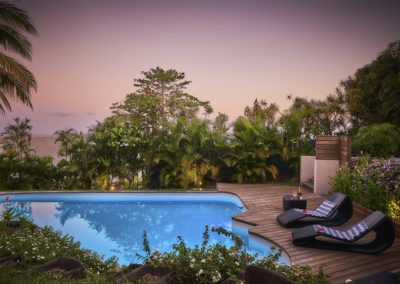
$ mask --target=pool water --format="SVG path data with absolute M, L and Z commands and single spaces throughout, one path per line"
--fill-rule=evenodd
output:
M 11 207 L 28 219 L 40 226 L 50 226 L 74 237 L 75 241 L 81 242 L 82 246 L 95 251 L 106 258 L 117 255 L 119 264 L 140 263 L 141 259 L 136 254 L 145 255 L 143 248 L 143 231 L 147 232 L 150 246 L 152 250 L 157 249 L 163 252 L 172 250 L 172 245 L 177 242 L 177 236 L 181 236 L 187 245 L 193 248 L 195 244 L 201 245 L 203 233 L 206 225 L 224 228 L 232 232 L 232 216 L 246 210 L 239 199 L 232 195 L 221 193 L 194 194 L 186 193 L 157 194 L 119 193 L 49 193 L 41 194 L 14 194 L 0 196 L 1 212 Z M 210 232 L 211 243 L 219 242 L 228 246 L 232 244 L 231 239 Z M 266 251 L 258 251 L 260 255 Z M 242 236 L 246 242 L 246 236 Z

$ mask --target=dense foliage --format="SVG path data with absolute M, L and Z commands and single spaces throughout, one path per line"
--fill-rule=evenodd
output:
M 400 128 L 391 124 L 385 123 L 383 124 L 375 124 L 367 126 L 361 127 L 359 131 L 355 136 L 353 140 L 353 146 L 357 153 L 360 153 L 372 156 L 373 157 L 382 157 L 386 158 L 400 154 Z
M 346 167 L 340 170 L 337 175 L 331 178 L 331 183 L 333 191 L 341 192 L 348 195 L 356 202 L 372 210 L 380 210 L 386 213 L 394 220 L 400 221 L 400 158 L 393 158 L 385 160 L 377 159 L 362 158 L 356 166 L 355 170 L 351 170 Z
M 59 130 L 55 133 L 60 150 L 59 155 L 63 160 L 54 166 L 49 158 L 38 158 L 30 148 L 30 120 L 15 119 L 15 124 L 10 124 L 1 134 L 3 152 L 0 156 L 0 189 L 107 189 L 116 187 L 133 189 L 150 188 L 195 188 L 214 187 L 216 182 L 260 183 L 278 179 L 298 179 L 300 155 L 313 155 L 313 142 L 317 135 L 343 135 L 354 134 L 354 146 L 357 151 L 380 157 L 386 157 L 399 154 L 399 126 L 397 122 L 400 112 L 397 100 L 400 87 L 398 63 L 400 42 L 394 42 L 372 63 L 357 71 L 355 76 L 341 83 L 335 94 L 331 94 L 324 100 L 310 100 L 289 95 L 288 99 L 293 103 L 288 110 L 280 111 L 276 104 L 255 98 L 253 105 L 244 107 L 243 115 L 231 122 L 226 114 L 219 113 L 213 120 L 209 117 L 213 110 L 208 101 L 202 101 L 186 92 L 186 88 L 191 82 L 185 79 L 185 74 L 171 69 L 167 70 L 157 67 L 142 73 L 142 77 L 134 80 L 134 92 L 126 95 L 125 99 L 111 106 L 112 115 L 91 127 L 86 134 L 72 129 Z
M 241 238 L 221 228 L 211 228 L 211 233 L 222 234 L 232 238 L 234 245 L 229 248 L 219 244 L 209 244 L 210 232 L 207 226 L 203 234 L 203 241 L 201 246 L 197 245 L 193 248 L 187 246 L 182 238 L 178 236 L 178 241 L 173 246 L 173 251 L 162 253 L 157 250 L 151 251 L 147 238 L 146 232 L 144 232 L 143 239 L 144 248 L 147 255 L 143 256 L 144 262 L 152 265 L 156 267 L 170 267 L 173 273 L 173 283 L 218 283 L 224 280 L 238 280 L 238 273 L 247 265 L 253 264 L 262 266 L 278 272 L 297 283 L 329 283 L 327 275 L 324 274 L 321 266 L 319 273 L 314 275 L 309 266 L 290 266 L 278 263 L 280 253 L 273 249 L 271 254 L 264 257 L 260 257 L 248 253 L 245 249 L 243 242 Z
M 10 257 L 18 262 L 18 269 L 28 269 L 34 266 L 52 261 L 60 257 L 67 256 L 75 258 L 81 261 L 85 267 L 87 283 L 103 283 L 107 282 L 107 275 L 111 269 L 115 269 L 118 265 L 115 256 L 106 260 L 96 252 L 81 247 L 80 243 L 75 241 L 70 235 L 64 235 L 50 227 L 39 228 L 19 215 L 14 213 L 11 208 L 2 213 L 2 218 L 0 221 L 0 257 Z M 6 267 L 0 269 L 0 276 L 6 284 L 8 277 L 12 283 L 23 281 L 24 283 L 29 279 L 28 283 L 42 283 L 52 276 L 48 275 L 31 275 L 23 274 L 17 270 L 14 273 L 12 269 Z M 8 231 L 10 222 L 19 219 L 20 227 L 12 232 Z M 57 284 L 62 279 L 58 279 Z M 76 283 L 71 280 L 70 283 Z M 22 277 L 17 276 L 22 275 Z
M 380 123 L 390 123 L 400 127 L 400 107 L 399 103 L 400 89 L 400 41 L 396 41 L 389 44 L 388 48 L 381 53 L 373 62 L 357 70 L 354 76 L 349 78 L 341 83 L 345 96 L 349 111 L 352 117 L 352 123 L 355 130 L 362 126 Z

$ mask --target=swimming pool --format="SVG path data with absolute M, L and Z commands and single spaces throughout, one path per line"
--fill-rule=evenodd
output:
M 137 253 L 143 255 L 142 237 L 143 231 L 147 232 L 151 248 L 163 251 L 170 251 L 178 236 L 182 236 L 186 244 L 192 247 L 196 244 L 201 244 L 204 230 L 206 225 L 220 227 L 232 231 L 232 221 L 231 217 L 246 210 L 240 199 L 231 194 L 215 192 L 205 193 L 149 193 L 81 192 L 75 193 L 27 193 L 23 194 L 15 193 L 0 196 L 1 212 L 11 207 L 16 211 L 39 226 L 50 226 L 74 237 L 74 241 L 80 241 L 83 247 L 93 250 L 106 258 L 116 255 L 120 264 L 139 263 Z M 228 246 L 231 245 L 231 240 L 216 234 L 211 234 L 211 243 L 219 242 Z M 264 247 L 255 252 L 261 254 L 268 252 L 268 248 Z M 246 235 L 241 235 L 246 243 Z

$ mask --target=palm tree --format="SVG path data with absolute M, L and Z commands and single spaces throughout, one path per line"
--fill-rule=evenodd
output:
M 268 158 L 278 150 L 281 148 L 279 138 L 275 130 L 269 130 L 259 121 L 251 122 L 247 119 L 243 117 L 239 117 L 233 124 L 233 130 L 234 140 L 232 144 L 232 154 L 226 157 L 227 166 L 234 166 L 237 172 L 233 175 L 233 179 L 238 183 L 247 182 L 253 183 L 258 182 L 265 182 L 271 177 L 275 179 L 278 174 L 278 170 L 276 166 L 269 163 Z
M 72 160 L 71 159 L 71 154 L 72 156 L 71 149 L 72 149 L 74 140 L 77 135 L 78 134 L 76 130 L 72 128 L 68 128 L 70 129 L 56 131 L 54 134 L 57 138 L 56 137 L 55 143 L 60 143 L 60 149 L 57 154 L 61 157 L 63 157 L 68 161 Z
M 2 48 L 0 51 L 0 111 L 3 115 L 7 109 L 11 112 L 11 105 L 8 99 L 13 99 L 22 103 L 32 108 L 31 99 L 31 91 L 37 89 L 37 83 L 33 74 L 23 65 L 17 60 L 6 54 L 8 51 L 18 55 L 27 60 L 31 60 L 32 47 L 27 37 L 21 33 L 26 32 L 32 35 L 37 35 L 37 31 L 33 25 L 32 20 L 26 12 L 16 7 L 13 3 L 7 2 L 0 2 L 0 45 Z
M 18 162 L 22 162 L 24 157 L 28 157 L 33 150 L 30 146 L 32 136 L 31 135 L 32 126 L 30 124 L 30 120 L 26 118 L 22 120 L 18 117 L 14 119 L 15 124 L 10 124 L 6 126 L 4 132 L 0 134 L 5 137 L 4 138 L 3 146 L 7 153 L 10 153 L 11 156 L 15 156 Z
M 209 152 L 211 140 L 211 133 L 208 128 L 208 121 L 196 118 L 188 119 L 185 117 L 180 117 L 176 124 L 172 123 L 167 123 L 168 131 L 165 141 L 165 147 L 156 156 L 155 160 L 160 167 L 160 180 L 163 187 L 175 187 L 177 186 L 181 188 L 202 187 L 205 177 L 213 168 L 207 153 Z

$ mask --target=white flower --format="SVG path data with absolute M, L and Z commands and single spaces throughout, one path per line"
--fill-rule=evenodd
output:
M 192 257 L 191 262 L 194 263 L 195 261 L 194 257 L 193 259 Z
M 206 261 L 207 260 L 203 259 L 202 258 L 201 263 L 205 263 Z
M 197 272 L 196 276 L 200 276 L 203 272 L 203 270 L 201 268 L 198 273 Z
M 221 280 L 221 276 L 219 272 L 217 271 L 215 271 L 215 275 L 212 276 L 212 282 L 216 283 Z
M 235 261 L 235 265 L 238 266 L 240 265 L 238 261 Z

